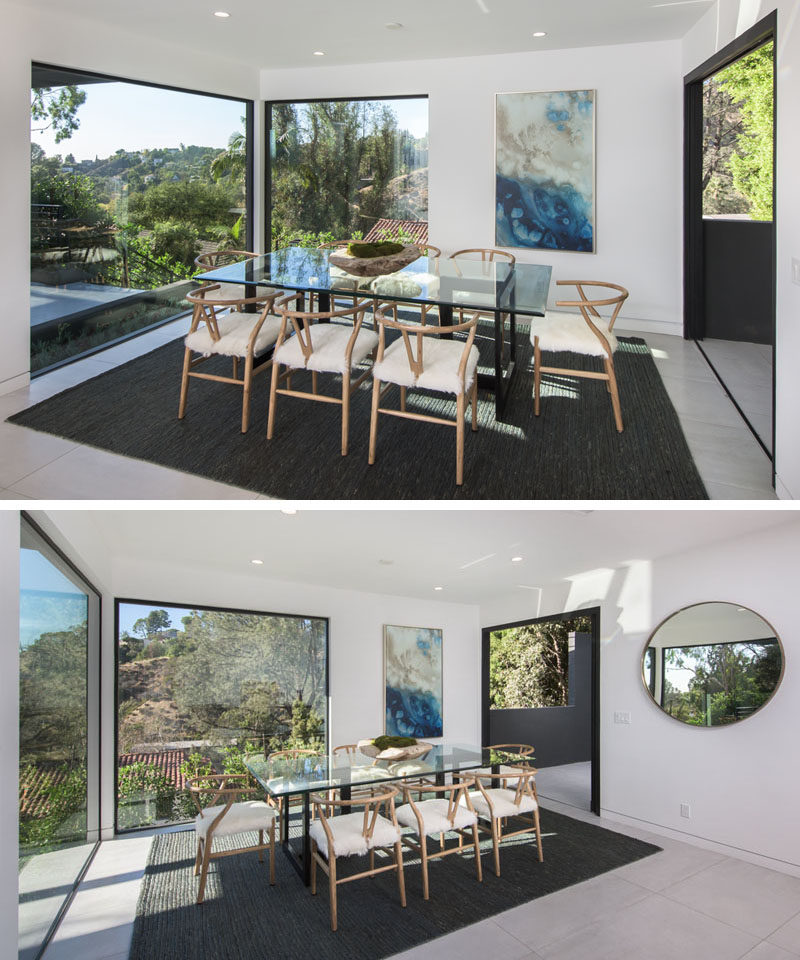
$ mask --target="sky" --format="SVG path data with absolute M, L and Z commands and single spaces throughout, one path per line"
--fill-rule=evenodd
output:
M 20 618 L 20 644 L 24 647 L 37 639 L 42 632 L 58 632 L 74 626 L 86 618 L 87 605 L 86 594 L 80 592 L 76 586 L 36 549 L 24 548 L 20 550 L 20 577 L 21 595 Z
M 177 146 L 181 144 L 225 148 L 231 134 L 243 128 L 245 103 L 121 82 L 88 84 L 80 87 L 88 96 L 76 115 L 81 125 L 70 138 L 56 145 L 52 130 L 32 132 L 32 141 L 40 145 L 48 156 L 72 154 L 77 161 L 108 157 L 120 149 L 131 151 Z M 392 100 L 400 129 L 405 128 L 415 137 L 422 137 L 428 130 L 428 99 Z M 32 124 L 32 129 L 42 124 Z
M 151 610 L 162 609 L 166 610 L 170 617 L 171 627 L 182 631 L 182 618 L 190 614 L 192 609 L 163 605 L 119 603 L 119 630 L 120 634 L 126 631 L 132 635 L 133 624 L 140 618 L 145 617 Z

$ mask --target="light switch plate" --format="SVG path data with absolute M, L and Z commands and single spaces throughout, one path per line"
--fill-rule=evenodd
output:
M 680 805 L 680 813 L 681 817 L 686 818 L 691 818 L 691 807 L 689 802 L 682 802 Z
M 614 713 L 614 722 L 620 724 L 631 724 L 631 716 L 630 712 L 622 711 L 618 711 Z

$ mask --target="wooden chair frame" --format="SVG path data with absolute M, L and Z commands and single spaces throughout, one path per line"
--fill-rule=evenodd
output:
M 480 262 L 493 262 L 497 260 L 503 260 L 514 266 L 517 258 L 510 252 L 494 248 L 465 248 L 451 254 L 450 259 L 455 260 L 465 255 L 472 254 L 480 254 Z M 502 328 L 501 359 L 505 362 L 506 350 L 506 323 L 511 314 L 503 313 L 500 317 Z M 495 324 L 495 314 L 490 311 L 478 311 L 477 315 L 479 319 L 487 319 Z M 458 308 L 460 320 L 463 315 L 463 308 Z
M 362 834 L 367 840 L 371 838 L 382 807 L 387 818 L 400 830 L 396 817 L 394 800 L 399 791 L 394 787 L 376 788 L 353 794 L 349 799 L 312 793 L 310 799 L 313 805 L 315 817 L 318 817 L 326 836 L 328 849 L 328 859 L 320 853 L 313 838 L 311 845 L 311 894 L 316 895 L 316 871 L 318 864 L 328 877 L 331 918 L 331 928 L 335 933 L 338 924 L 337 907 L 337 888 L 340 884 L 390 871 L 396 871 L 401 905 L 406 906 L 402 843 L 400 838 L 394 845 L 394 862 L 387 866 L 375 867 L 374 847 L 369 850 L 370 866 L 368 870 L 342 877 L 337 875 L 336 854 L 329 818 L 336 807 L 364 807 Z
M 353 318 L 353 330 L 345 350 L 346 371 L 342 376 L 341 398 L 333 397 L 318 393 L 317 371 L 312 371 L 312 392 L 293 390 L 291 386 L 291 374 L 295 368 L 287 368 L 286 387 L 279 389 L 280 363 L 274 363 L 270 391 L 267 439 L 273 438 L 277 395 L 283 395 L 329 403 L 339 404 L 342 408 L 341 447 L 342 456 L 347 455 L 349 438 L 350 400 L 352 395 L 370 374 L 371 368 L 365 371 L 355 381 L 351 381 L 352 353 L 367 310 L 371 301 L 355 299 L 353 307 L 323 312 L 308 312 L 289 309 L 289 303 L 302 301 L 303 293 L 294 293 L 283 298 L 274 304 L 282 316 L 281 328 L 274 349 L 273 357 L 285 340 L 290 329 L 298 339 L 298 343 L 306 360 L 312 355 L 314 347 L 312 329 L 315 322 L 346 318 Z
M 482 882 L 482 869 L 480 851 L 480 845 L 477 822 L 470 828 L 455 828 L 453 824 L 457 811 L 463 806 L 474 812 L 468 791 L 471 782 L 465 775 L 461 781 L 446 785 L 436 785 L 427 780 L 413 781 L 403 781 L 402 788 L 405 803 L 409 804 L 416 818 L 419 843 L 415 842 L 408 833 L 402 836 L 402 842 L 417 853 L 421 857 L 423 892 L 423 899 L 429 900 L 429 883 L 428 862 L 456 853 L 462 853 L 465 847 L 464 841 L 469 831 L 472 837 L 472 842 L 465 845 L 474 848 L 477 881 Z M 411 795 L 412 790 L 417 791 L 419 803 L 424 793 L 446 794 L 448 803 L 447 817 L 451 824 L 451 831 L 458 833 L 458 846 L 446 848 L 444 833 L 439 836 L 440 850 L 432 854 L 428 851 L 427 838 L 424 827 L 424 818 Z
M 608 331 L 612 330 L 622 306 L 629 294 L 625 288 L 617 284 L 600 281 L 577 281 L 557 280 L 557 286 L 576 286 L 580 299 L 573 301 L 562 300 L 555 303 L 557 307 L 578 308 L 588 326 L 597 338 L 604 352 L 604 373 L 574 369 L 546 367 L 541 365 L 541 350 L 539 346 L 539 339 L 535 334 L 535 319 L 532 328 L 534 335 L 534 414 L 539 417 L 540 409 L 540 388 L 541 374 L 546 373 L 594 379 L 605 380 L 610 397 L 617 431 L 622 433 L 623 427 L 618 389 L 613 362 L 613 351 L 607 338 L 594 321 L 603 319 L 596 308 L 602 306 L 613 306 L 613 311 L 607 327 Z M 600 287 L 618 291 L 618 296 L 602 299 L 592 299 L 584 293 L 584 287 Z
M 490 750 L 505 751 L 517 754 L 524 757 L 531 757 L 534 752 L 534 747 L 528 744 L 514 743 L 506 743 L 502 744 L 492 744 L 483 749 Z M 518 780 L 518 774 L 511 775 L 499 773 L 490 777 L 493 782 L 498 781 L 502 783 L 503 788 L 507 788 L 509 780 Z
M 477 323 L 477 313 L 470 320 L 449 326 L 428 326 L 424 312 L 419 323 L 409 323 L 390 318 L 384 313 L 385 304 L 380 304 L 376 310 L 375 316 L 379 327 L 379 342 L 376 363 L 383 361 L 386 345 L 385 332 L 387 328 L 399 330 L 403 339 L 410 367 L 417 377 L 424 371 L 424 351 L 423 344 L 425 336 L 446 336 L 460 332 L 468 332 L 458 370 L 462 385 L 462 391 L 456 395 L 457 409 L 455 420 L 410 412 L 406 408 L 407 387 L 400 386 L 400 410 L 380 407 L 380 401 L 394 384 L 388 381 L 382 390 L 380 380 L 374 376 L 369 445 L 369 464 L 373 466 L 376 456 L 378 418 L 381 413 L 393 416 L 456 427 L 457 432 L 456 455 L 456 484 L 460 486 L 463 482 L 464 433 L 466 405 L 465 374 L 470 351 L 474 341 Z M 472 410 L 471 428 L 474 433 L 478 430 L 477 409 L 477 384 L 478 378 L 476 370 L 470 395 Z M 416 344 L 412 348 L 412 336 Z
M 240 355 L 232 357 L 233 369 L 231 378 L 216 374 L 196 372 L 196 368 L 210 358 L 201 354 L 193 357 L 193 349 L 185 346 L 178 417 L 184 419 L 186 411 L 190 378 L 195 378 L 234 384 L 243 389 L 241 432 L 246 434 L 249 424 L 252 381 L 256 374 L 270 366 L 273 354 L 268 353 L 263 361 L 255 365 L 255 345 L 260 330 L 273 308 L 274 303 L 282 292 L 278 291 L 265 296 L 247 297 L 228 299 L 216 298 L 213 293 L 220 290 L 220 284 L 206 284 L 187 294 L 186 299 L 194 305 L 189 334 L 194 333 L 202 322 L 206 324 L 212 340 L 219 341 L 218 312 L 241 311 L 250 306 L 262 308 L 260 314 L 254 317 L 254 323 L 249 337 L 242 376 L 239 376 Z
M 228 786 L 237 781 L 249 782 L 249 776 L 245 774 L 211 774 L 187 779 L 187 784 L 190 794 L 200 815 L 204 813 L 204 807 L 200 802 L 200 796 L 213 792 L 210 802 L 206 803 L 206 807 L 216 806 L 220 800 L 225 803 L 224 809 L 214 818 L 207 831 L 205 839 L 198 836 L 197 850 L 194 868 L 194 876 L 201 875 L 196 903 L 203 903 L 210 860 L 251 851 L 258 851 L 260 863 L 264 860 L 264 849 L 270 849 L 270 886 L 275 884 L 275 819 L 270 825 L 268 842 L 264 842 L 264 830 L 259 830 L 257 844 L 230 850 L 212 851 L 214 832 L 220 825 L 238 797 L 247 796 L 260 796 L 260 791 L 248 786 Z
M 347 756 L 355 756 L 358 752 L 358 744 L 345 744 L 332 748 L 331 752 L 334 757 L 343 751 Z
M 241 259 L 256 259 L 259 254 L 249 251 L 229 249 L 224 250 L 212 251 L 201 254 L 196 257 L 194 261 L 195 266 L 199 269 L 206 270 L 212 269 L 220 265 L 220 261 L 224 259 L 234 258 Z
M 531 822 L 520 829 L 509 831 L 504 830 L 508 818 L 494 813 L 494 807 L 491 799 L 481 781 L 497 779 L 490 775 L 470 775 L 484 799 L 491 814 L 491 828 L 481 824 L 481 828 L 492 835 L 494 871 L 499 878 L 500 873 L 499 846 L 503 839 L 534 832 L 537 840 L 538 861 L 543 862 L 543 855 L 540 830 L 538 797 L 535 785 L 535 776 L 538 771 L 530 766 L 521 765 L 517 767 L 519 774 L 513 774 L 517 779 L 514 802 L 518 804 L 523 796 L 527 795 L 533 798 L 535 805 L 531 815 Z M 462 779 L 469 775 L 453 774 L 454 778 Z M 525 813 L 515 818 L 525 823 Z

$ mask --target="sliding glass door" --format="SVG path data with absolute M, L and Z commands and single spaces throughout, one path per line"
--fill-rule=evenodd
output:
M 23 519 L 21 530 L 19 812 L 19 957 L 32 960 L 40 955 L 71 895 L 97 842 L 99 825 L 98 782 L 98 682 L 99 653 L 99 596 L 33 525 Z

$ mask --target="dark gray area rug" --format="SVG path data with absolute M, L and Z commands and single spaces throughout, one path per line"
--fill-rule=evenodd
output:
M 539 864 L 532 835 L 510 839 L 501 846 L 501 877 L 496 877 L 491 869 L 491 840 L 482 843 L 483 882 L 477 883 L 472 855 L 454 855 L 429 863 L 430 901 L 423 901 L 419 860 L 406 848 L 404 856 L 407 908 L 400 907 L 395 874 L 388 873 L 343 884 L 338 891 L 338 932 L 330 932 L 327 877 L 319 871 L 317 895 L 313 897 L 280 849 L 276 855 L 276 885 L 269 886 L 268 856 L 262 865 L 254 852 L 212 860 L 204 904 L 195 905 L 197 882 L 193 875 L 195 846 L 194 831 L 155 836 L 141 889 L 129 960 L 250 960 L 255 957 L 276 960 L 371 960 L 387 957 L 529 901 L 658 852 L 661 848 L 545 809 L 541 813 L 544 861 Z M 352 857 L 339 860 L 340 877 L 363 869 L 367 858 Z
M 380 419 L 376 465 L 367 465 L 371 387 L 368 379 L 352 399 L 349 456 L 340 455 L 340 407 L 279 396 L 274 440 L 266 441 L 269 371 L 255 380 L 249 433 L 240 434 L 241 391 L 232 385 L 192 380 L 186 419 L 177 420 L 183 344 L 178 340 L 63 392 L 10 418 L 11 422 L 99 448 L 285 499 L 704 499 L 708 498 L 649 350 L 641 338 L 624 339 L 615 358 L 625 430 L 617 434 L 605 383 L 586 379 L 543 377 L 542 416 L 534 418 L 532 396 L 532 348 L 527 335 L 518 335 L 518 366 L 507 408 L 507 423 L 495 421 L 493 394 L 480 391 L 479 432 L 465 435 L 465 482 L 460 490 L 455 484 L 455 429 L 385 416 Z M 409 396 L 409 409 L 451 417 L 455 399 L 418 392 Z M 544 365 L 569 367 L 584 358 L 546 353 Z M 322 375 L 320 389 L 336 394 L 340 389 L 337 380 Z M 230 362 L 217 357 L 204 366 L 210 372 L 215 362 L 229 376 Z M 396 388 L 384 402 L 399 402 Z M 301 388 L 306 374 L 298 374 L 293 383 Z M 490 341 L 483 339 L 482 355 L 489 351 Z

